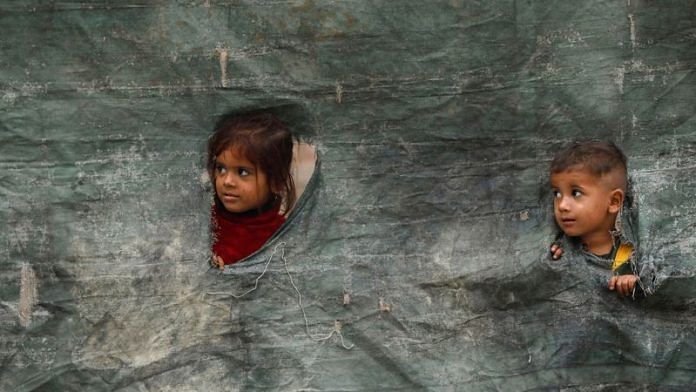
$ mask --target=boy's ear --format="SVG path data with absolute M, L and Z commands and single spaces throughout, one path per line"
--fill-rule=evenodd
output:
M 624 191 L 618 188 L 610 192 L 610 197 L 609 212 L 613 214 L 618 213 L 621 209 L 625 196 Z

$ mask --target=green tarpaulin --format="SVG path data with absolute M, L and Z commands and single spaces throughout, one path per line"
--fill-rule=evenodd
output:
M 11 0 L 0 5 L 0 391 L 353 391 L 690 390 L 696 382 L 696 283 L 693 278 L 696 265 L 696 1 L 526 1 L 264 0 L 89 1 Z M 276 109 L 299 136 L 317 146 L 320 164 L 300 207 L 269 247 L 223 274 L 208 268 L 211 189 L 204 173 L 205 144 L 216 118 L 227 110 Z M 616 141 L 627 153 L 639 217 L 636 230 L 642 260 L 656 267 L 657 293 L 644 301 L 623 300 L 605 288 L 597 272 L 570 250 L 558 263 L 548 259 L 547 249 L 555 234 L 547 176 L 549 160 L 560 147 L 580 137 Z

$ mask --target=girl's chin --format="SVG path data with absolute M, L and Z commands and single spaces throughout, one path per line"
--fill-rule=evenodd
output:
M 225 209 L 229 212 L 237 214 L 242 213 L 249 211 L 249 209 L 240 208 L 235 206 L 229 206 L 225 205 Z

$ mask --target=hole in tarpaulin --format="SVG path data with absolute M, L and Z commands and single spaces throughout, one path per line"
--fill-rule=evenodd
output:
M 319 165 L 317 148 L 309 139 L 310 132 L 306 121 L 298 121 L 298 106 L 284 106 L 267 109 L 241 112 L 229 112 L 220 118 L 209 140 L 207 166 L 212 187 L 213 201 L 211 207 L 210 241 L 211 245 L 211 265 L 225 272 L 251 259 L 257 254 L 264 251 L 286 232 L 292 221 L 302 209 L 316 187 Z

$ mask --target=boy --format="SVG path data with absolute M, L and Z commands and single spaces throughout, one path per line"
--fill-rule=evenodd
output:
M 554 214 L 556 222 L 565 235 L 578 241 L 594 261 L 611 268 L 613 274 L 608 285 L 609 290 L 616 290 L 620 295 L 625 296 L 633 293 L 639 279 L 632 266 L 633 246 L 630 242 L 620 240 L 620 232 L 616 229 L 617 217 L 621 212 L 627 189 L 627 172 L 626 157 L 615 144 L 604 142 L 575 142 L 557 154 L 552 161 L 550 169 L 550 181 L 554 197 Z M 559 244 L 551 244 L 552 258 L 559 259 L 563 252 Z

